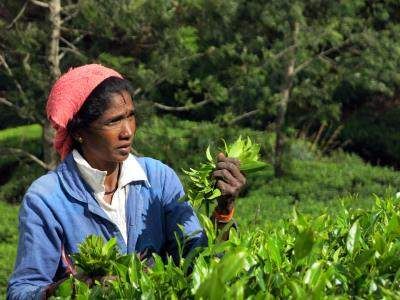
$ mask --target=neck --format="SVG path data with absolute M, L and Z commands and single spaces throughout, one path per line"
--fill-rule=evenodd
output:
M 121 166 L 121 164 L 117 164 L 117 167 L 113 170 L 111 172 L 107 171 L 107 173 L 104 184 L 105 188 L 105 193 L 111 193 L 116 190 L 117 186 L 118 186 L 118 182 Z

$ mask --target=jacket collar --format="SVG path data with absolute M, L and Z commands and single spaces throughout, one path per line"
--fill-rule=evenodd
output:
M 77 200 L 82 202 L 89 203 L 93 201 L 97 204 L 97 202 L 92 194 L 93 190 L 89 184 L 87 184 L 85 180 L 83 180 L 81 175 L 78 170 L 77 166 L 72 153 L 69 153 L 67 157 L 63 161 L 57 168 L 55 171 L 60 179 L 63 186 L 67 193 Z M 129 160 L 125 169 L 125 172 L 121 174 L 121 180 L 126 184 L 134 184 L 141 183 L 149 188 L 150 184 L 145 173 L 145 172 L 137 160 L 133 155 Z M 134 177 L 130 176 L 127 169 L 133 167 L 136 171 Z
M 85 182 L 91 189 L 91 190 L 102 198 L 104 194 L 105 189 L 104 184 L 107 173 L 106 171 L 103 171 L 93 168 L 78 151 L 74 149 L 72 152 L 72 154 L 76 167 L 79 173 Z M 143 169 L 140 165 L 136 158 L 131 154 L 129 154 L 128 158 L 122 162 L 120 175 L 118 179 L 118 187 L 121 188 L 133 182 L 143 181 L 147 187 L 150 187 L 147 177 Z

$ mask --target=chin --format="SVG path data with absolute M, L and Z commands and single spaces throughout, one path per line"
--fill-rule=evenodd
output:
M 131 152 L 119 151 L 115 157 L 118 162 L 121 162 L 127 159 L 130 153 Z

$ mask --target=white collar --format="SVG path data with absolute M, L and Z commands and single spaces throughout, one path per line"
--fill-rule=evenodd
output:
M 92 189 L 96 193 L 100 192 L 104 192 L 105 188 L 104 183 L 107 172 L 96 169 L 90 166 L 83 156 L 75 149 L 72 152 L 74 160 L 81 175 L 86 182 Z M 136 181 L 145 181 L 146 186 L 150 187 L 150 184 L 146 175 L 143 169 L 140 165 L 136 158 L 131 154 L 129 154 L 128 158 L 122 163 L 121 170 L 118 182 L 118 187 L 121 188 L 130 183 Z

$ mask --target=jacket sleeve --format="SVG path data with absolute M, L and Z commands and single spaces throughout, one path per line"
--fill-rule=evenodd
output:
M 17 256 L 14 270 L 9 281 L 7 291 L 7 299 L 42 299 L 47 286 L 52 283 L 60 261 L 61 245 L 61 227 L 55 219 L 50 209 L 41 198 L 37 194 L 28 191 L 21 205 L 19 216 L 19 238 Z
M 175 262 L 179 262 L 180 255 L 186 256 L 193 251 L 197 247 L 207 245 L 207 239 L 204 231 L 191 205 L 185 201 L 183 202 L 179 199 L 184 196 L 184 193 L 182 185 L 177 175 L 171 168 L 167 167 L 163 183 L 162 196 L 164 205 L 166 225 L 166 249 L 168 254 L 172 256 Z M 180 250 L 176 238 L 177 236 L 182 247 Z

